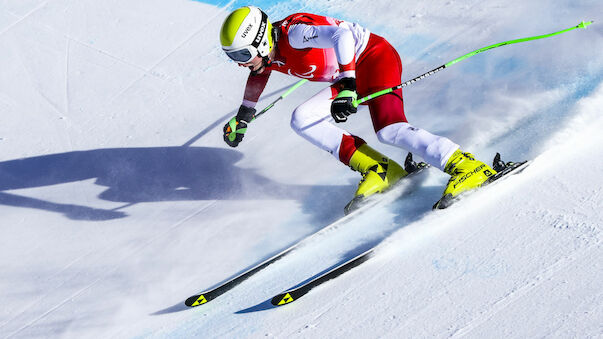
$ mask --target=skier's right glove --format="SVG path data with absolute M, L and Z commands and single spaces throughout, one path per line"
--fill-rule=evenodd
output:
M 233 147 L 237 147 L 242 140 L 247 129 L 247 124 L 252 121 L 255 116 L 256 109 L 252 108 L 241 105 L 238 112 L 237 116 L 232 118 L 223 128 L 224 136 L 224 140 L 229 146 Z
M 356 78 L 344 78 L 338 81 L 336 85 L 340 90 L 338 94 L 332 102 L 331 105 L 331 114 L 335 122 L 339 123 L 347 121 L 347 118 L 349 115 L 357 112 L 357 108 L 354 104 L 354 102 L 357 98 L 356 87 Z

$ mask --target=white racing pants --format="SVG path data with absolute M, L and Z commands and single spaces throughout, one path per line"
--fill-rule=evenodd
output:
M 334 123 L 330 113 L 330 107 L 332 99 L 336 93 L 331 87 L 327 87 L 296 108 L 292 114 L 291 126 L 298 134 L 318 147 L 328 152 L 347 165 L 350 155 L 346 157 L 340 153 L 345 142 L 351 134 Z M 460 146 L 447 138 L 432 134 L 425 130 L 413 126 L 406 122 L 397 122 L 384 126 L 374 126 L 379 140 L 383 143 L 400 147 L 424 159 L 424 161 L 437 168 L 443 170 L 449 158 Z M 375 112 L 371 111 L 371 115 L 384 113 L 382 112 Z M 356 115 L 349 118 L 361 118 Z M 373 122 L 379 120 L 373 118 Z M 399 99 L 394 97 L 395 101 Z

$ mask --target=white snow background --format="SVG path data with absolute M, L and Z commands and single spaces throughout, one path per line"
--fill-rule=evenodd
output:
M 448 137 L 488 162 L 498 150 L 506 160 L 535 160 L 521 175 L 481 191 L 445 211 L 431 212 L 431 206 L 440 196 L 448 177 L 434 169 L 422 174 L 415 191 L 319 236 L 212 302 L 192 309 L 182 305 L 188 297 L 248 268 L 343 216 L 342 208 L 354 192 L 359 176 L 298 136 L 289 127 L 290 111 L 326 84 L 305 84 L 251 125 L 242 144 L 234 150 L 222 141 L 222 126 L 239 108 L 247 72 L 228 60 L 219 47 L 218 32 L 224 16 L 244 2 L 169 0 L 1 0 L 0 15 L 0 338 L 264 337 L 337 338 L 590 338 L 603 337 L 603 274 L 601 234 L 603 219 L 603 3 L 599 0 L 519 0 L 355 1 L 343 0 L 256 2 L 275 20 L 301 10 L 358 22 L 390 41 L 402 54 L 405 81 L 473 50 L 502 41 L 554 32 L 591 19 L 595 24 L 556 37 L 497 48 L 472 57 L 405 89 L 405 107 L 409 122 Z M 375 245 L 377 254 L 368 262 L 319 287 L 290 305 L 273 308 L 269 298 Z M 403 161 L 406 151 L 378 144 L 365 107 L 344 126 L 396 160 Z M 271 102 L 296 79 L 274 73 L 259 108 Z

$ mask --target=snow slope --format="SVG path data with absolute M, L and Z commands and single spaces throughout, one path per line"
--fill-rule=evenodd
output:
M 534 159 L 534 163 L 519 176 L 489 188 L 444 211 L 431 212 L 430 207 L 441 195 L 447 177 L 433 169 L 423 174 L 412 193 L 391 204 L 380 206 L 323 234 L 214 301 L 191 310 L 182 305 L 184 299 L 239 272 L 342 217 L 342 207 L 353 193 L 359 176 L 289 130 L 290 111 L 325 85 L 307 83 L 251 125 L 243 143 L 234 150 L 223 144 L 221 129 L 240 104 L 246 72 L 227 60 L 217 42 L 218 27 L 231 9 L 246 4 L 240 1 L 138 0 L 1 0 L 0 5 L 0 261 L 0 338 L 62 337 L 352 337 L 593 338 L 603 336 L 603 277 L 601 236 L 603 188 L 603 116 L 603 34 L 601 1 L 451 1 L 313 1 L 256 2 L 275 20 L 297 10 L 321 13 L 362 23 L 372 31 L 388 38 L 402 54 L 406 79 L 421 74 L 471 50 L 510 39 L 553 32 L 589 19 L 596 22 L 588 28 L 548 39 L 504 47 L 482 53 L 405 89 L 405 108 L 410 122 L 455 140 L 481 158 L 490 159 L 497 150 L 508 160 Z M 376 245 L 376 257 L 283 308 L 272 308 L 270 297 Z M 406 152 L 377 143 L 364 108 L 345 127 L 401 162 Z M 274 75 L 259 106 L 272 101 L 296 79 Z

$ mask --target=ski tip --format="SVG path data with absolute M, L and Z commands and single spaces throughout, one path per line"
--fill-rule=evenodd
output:
M 195 295 L 190 297 L 185 301 L 185 305 L 189 307 L 193 307 L 198 306 L 204 304 L 208 302 L 208 300 L 206 299 L 204 294 L 199 294 L 201 295 Z
M 271 303 L 272 305 L 276 306 L 280 306 L 293 302 L 295 299 L 289 294 L 291 293 L 282 293 L 272 298 Z

